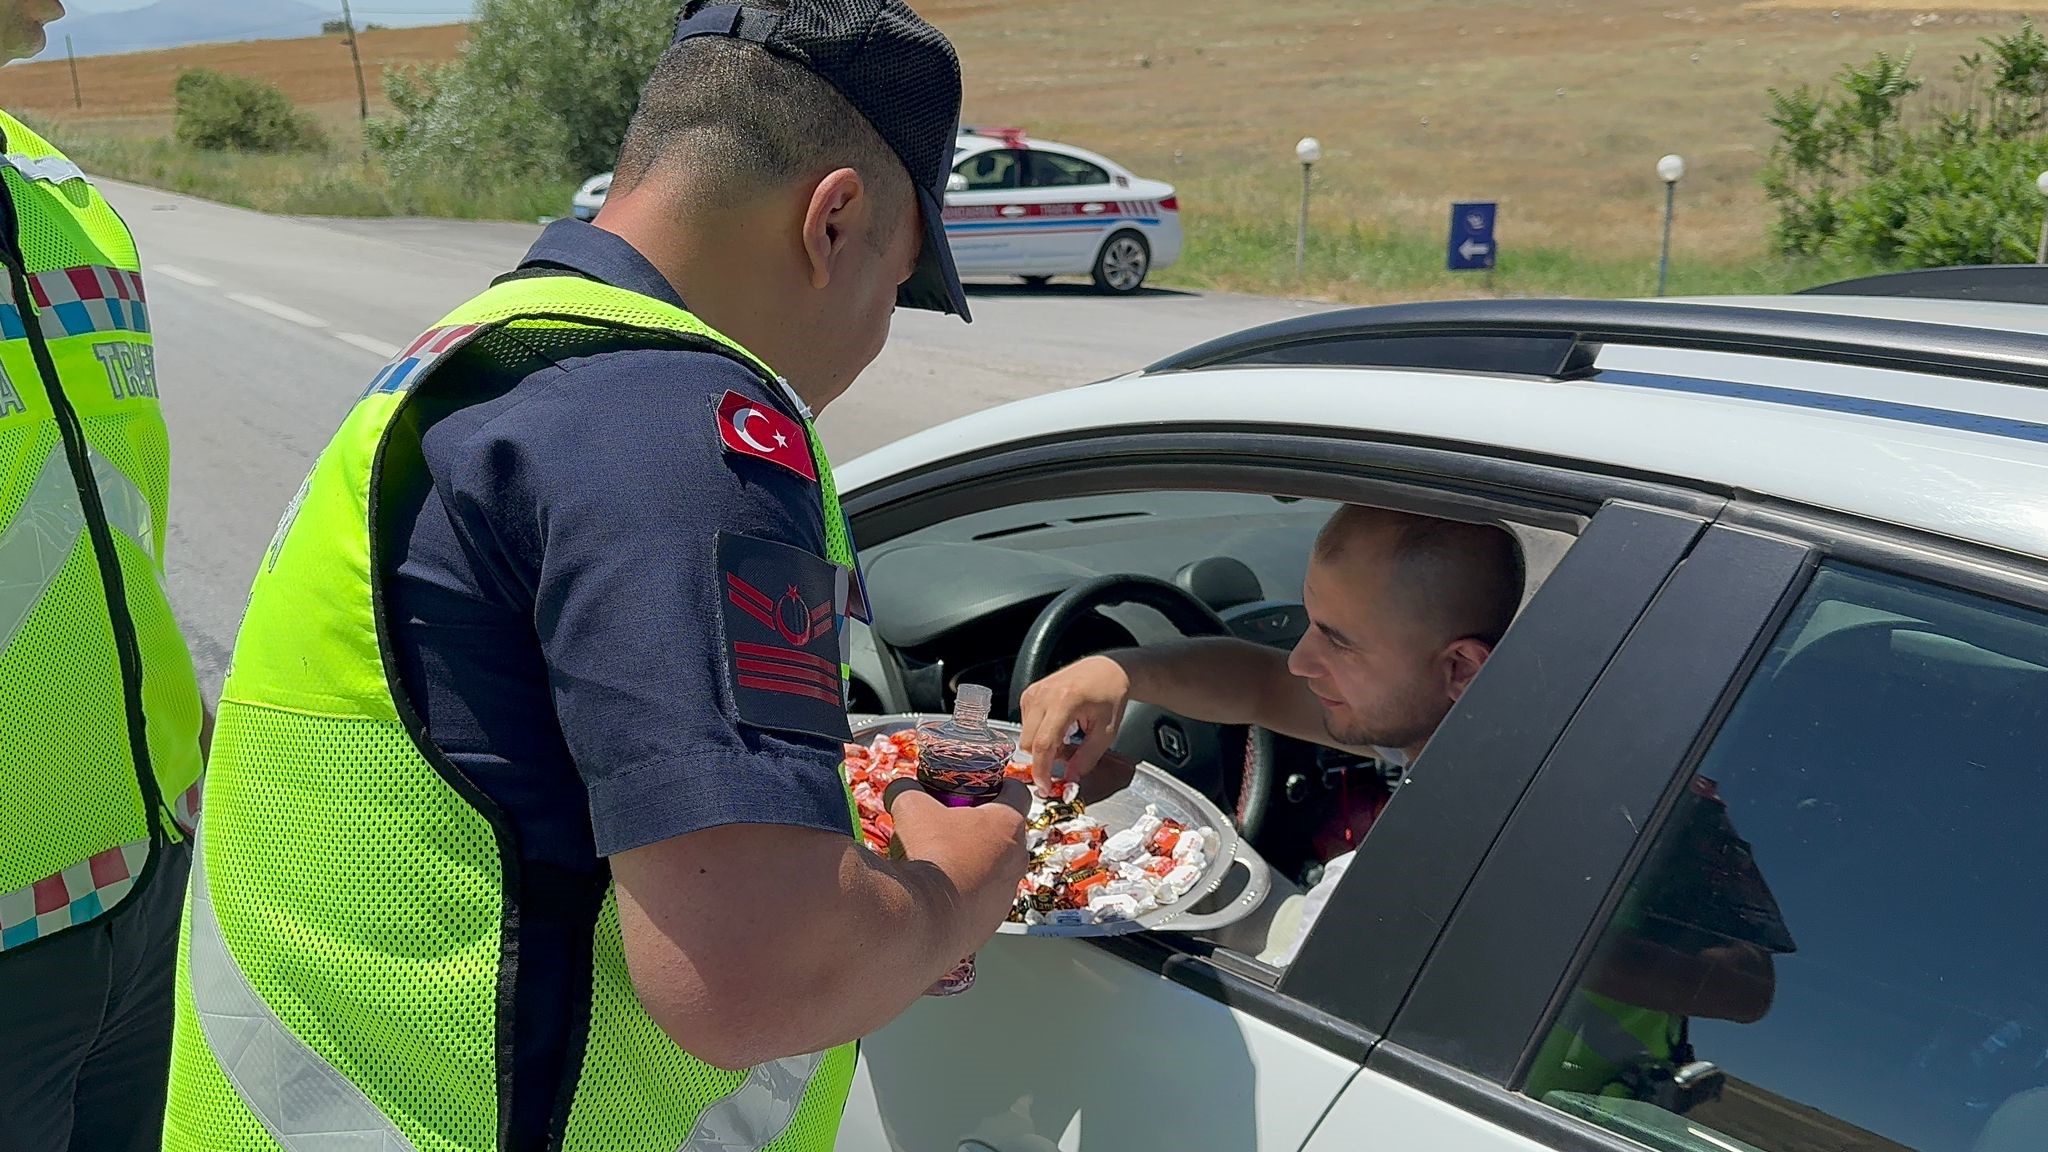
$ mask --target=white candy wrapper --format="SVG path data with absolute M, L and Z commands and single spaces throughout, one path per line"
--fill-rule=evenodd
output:
M 1204 852 L 1204 840 L 1199 834 L 1192 832 L 1183 832 L 1177 840 L 1172 853 L 1174 859 L 1184 861 L 1190 857 Z
M 1191 889 L 1200 880 L 1201 870 L 1184 864 L 1176 868 L 1165 876 L 1165 886 L 1177 899 Z
M 1099 895 L 1090 900 L 1087 911 L 1099 921 L 1134 919 L 1139 913 L 1138 901 L 1131 895 Z
M 1070 863 L 1081 858 L 1094 850 L 1086 841 L 1056 847 L 1052 853 L 1053 859 L 1061 863 Z
M 1129 861 L 1141 854 L 1145 838 L 1135 829 L 1125 829 L 1109 836 L 1102 848 L 1102 854 L 1105 859 L 1117 862 Z
M 1139 818 L 1133 825 L 1131 829 L 1137 835 L 1141 842 L 1148 842 L 1164 823 L 1156 814 L 1156 806 L 1148 805 L 1145 815 Z

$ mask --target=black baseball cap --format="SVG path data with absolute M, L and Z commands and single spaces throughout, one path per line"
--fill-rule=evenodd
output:
M 799 64 L 832 84 L 869 122 L 902 162 L 917 192 L 925 236 L 915 272 L 899 289 L 898 306 L 955 314 L 972 321 L 944 228 L 942 205 L 951 164 L 962 98 L 961 72 L 955 52 L 946 37 L 900 0 L 790 0 L 782 11 L 739 3 L 710 3 L 692 0 L 680 11 L 674 41 L 710 34 L 749 41 Z

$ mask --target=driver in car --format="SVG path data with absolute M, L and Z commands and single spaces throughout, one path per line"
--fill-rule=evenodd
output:
M 1031 685 L 1021 697 L 1021 740 L 1044 790 L 1062 763 L 1066 779 L 1078 779 L 1096 767 L 1115 739 L 1127 703 L 1135 699 L 1204 723 L 1249 725 L 1404 768 L 1415 759 L 1484 665 L 1520 607 L 1525 578 L 1519 543 L 1503 528 L 1346 504 L 1325 523 L 1312 549 L 1302 597 L 1310 625 L 1291 653 L 1233 638 L 1201 638 L 1089 656 Z M 1692 1015 L 1751 1023 L 1768 1011 L 1775 983 L 1769 947 L 1724 935 L 1649 930 L 1624 932 L 1600 950 L 1571 1026 L 1559 1028 L 1534 1078 L 1556 1089 L 1609 1093 L 1630 1065 L 1689 1063 L 1682 1021 Z M 1287 967 L 1388 797 L 1383 790 L 1340 804 L 1316 839 L 1314 856 L 1327 863 L 1307 894 L 1279 875 L 1264 919 L 1242 926 L 1263 937 L 1245 950 L 1278 967 Z M 1691 842 L 1727 845 L 1742 866 L 1711 869 L 1737 904 L 1775 909 L 1716 799 L 1696 788 L 1684 820 L 1708 830 Z M 1078 727 L 1079 746 L 1066 739 Z

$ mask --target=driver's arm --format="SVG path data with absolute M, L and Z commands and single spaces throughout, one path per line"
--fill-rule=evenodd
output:
M 1040 788 L 1049 787 L 1054 759 L 1065 760 L 1067 778 L 1079 778 L 1091 770 L 1115 739 L 1128 700 L 1136 699 L 1199 721 L 1223 724 L 1255 724 L 1280 734 L 1317 743 L 1330 743 L 1320 707 L 1304 682 L 1288 671 L 1286 652 L 1233 638 L 1198 638 L 1089 656 L 1029 686 L 1020 701 L 1022 745 L 1031 755 Z M 1085 741 L 1069 753 L 1062 741 L 1075 724 L 1081 728 Z

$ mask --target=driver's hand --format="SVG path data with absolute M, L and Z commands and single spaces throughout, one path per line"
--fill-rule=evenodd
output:
M 1089 656 L 1028 686 L 1020 701 L 1020 747 L 1031 755 L 1033 779 L 1041 795 L 1052 792 L 1054 765 L 1064 763 L 1064 780 L 1077 781 L 1091 771 L 1114 741 L 1128 701 L 1130 686 L 1128 674 L 1116 661 L 1104 656 Z M 1076 747 L 1066 743 L 1067 734 L 1078 726 L 1084 740 Z

